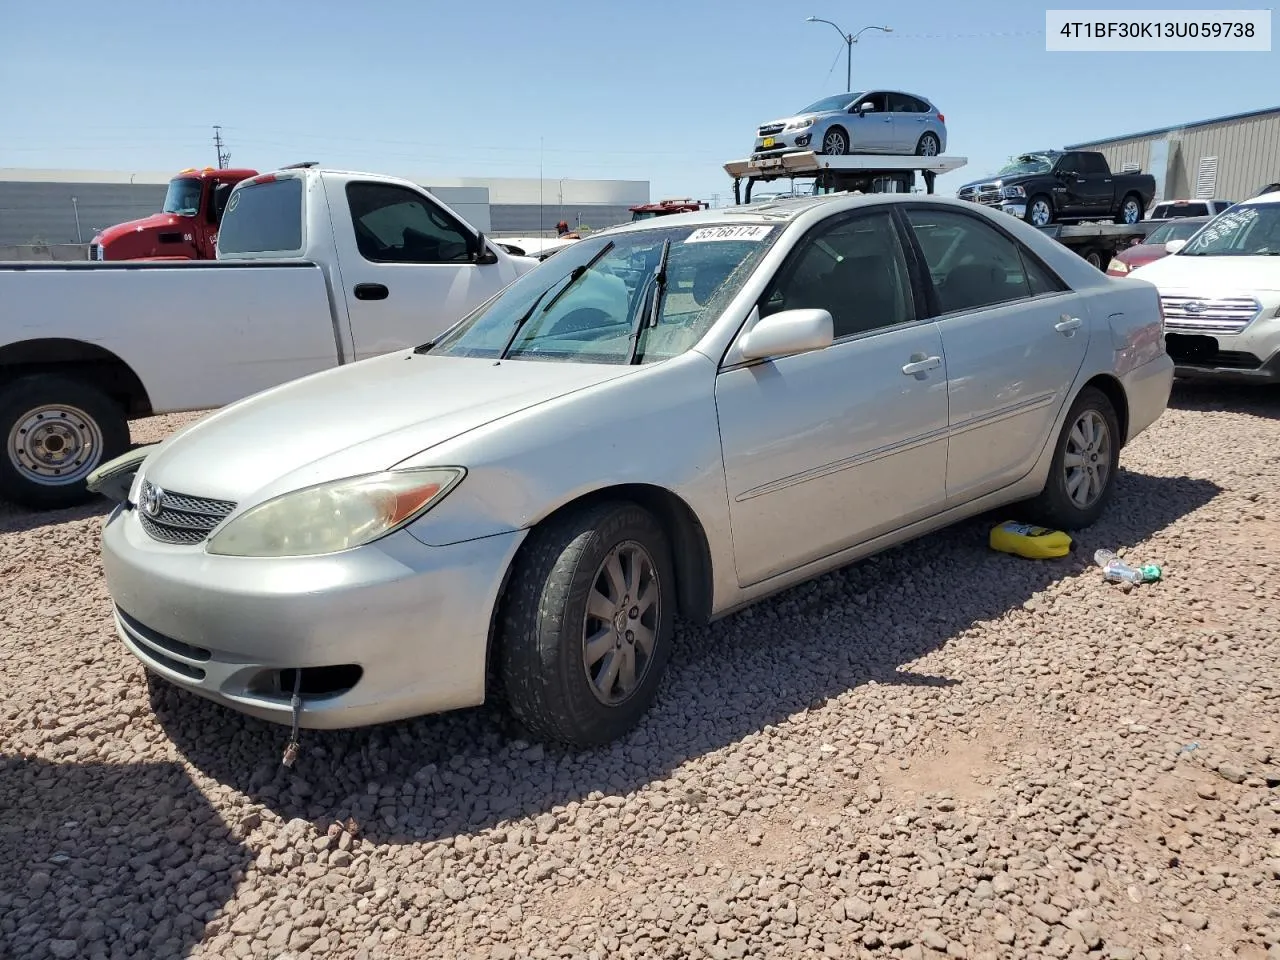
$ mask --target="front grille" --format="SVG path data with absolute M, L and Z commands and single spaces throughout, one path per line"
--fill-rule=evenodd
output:
M 197 497 L 165 491 L 144 479 L 139 492 L 138 512 L 143 528 L 152 539 L 173 544 L 196 544 L 205 540 L 210 532 L 236 508 L 234 502 Z
M 958 191 L 958 198 L 962 200 L 996 206 L 1000 204 L 1002 197 L 1000 188 L 992 184 L 981 184 L 976 186 L 969 186 L 962 188 Z
M 1258 301 L 1250 297 L 1202 298 L 1191 296 L 1161 296 L 1165 319 L 1165 327 L 1170 330 L 1189 331 L 1222 334 L 1239 334 L 1259 315 L 1261 307 Z
M 781 123 L 776 123 L 772 124 L 768 124 L 758 127 L 758 136 L 767 136 L 774 135 L 781 132 L 784 128 L 785 124 Z
M 88 250 L 88 260 L 95 261 L 102 259 L 102 249 L 100 244 L 90 243 Z

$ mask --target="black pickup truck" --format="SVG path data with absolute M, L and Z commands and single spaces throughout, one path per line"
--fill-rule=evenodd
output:
M 995 175 L 963 185 L 956 194 L 961 199 L 999 207 L 1037 226 L 1046 226 L 1052 223 L 1110 220 L 1118 224 L 1137 224 L 1155 195 L 1155 180 L 1149 173 L 1112 173 L 1104 155 L 1098 152 L 1045 150 L 1021 154 Z

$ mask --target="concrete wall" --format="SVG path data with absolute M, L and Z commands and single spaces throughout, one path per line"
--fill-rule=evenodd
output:
M 1197 180 L 1202 158 L 1217 158 L 1217 171 L 1213 197 L 1235 201 L 1249 200 L 1261 186 L 1280 180 L 1280 112 L 1272 114 L 1172 130 L 1153 137 L 1138 137 L 1079 145 L 1083 149 L 1098 150 L 1104 154 L 1113 170 L 1120 170 L 1126 162 L 1138 163 L 1144 172 L 1155 173 L 1151 167 L 1151 144 L 1158 141 L 1169 141 L 1170 160 L 1165 195 L 1156 199 L 1192 198 L 1196 196 Z
M 60 244 L 56 245 L 0 245 L 0 262 L 19 261 L 75 261 L 88 259 L 88 244 Z

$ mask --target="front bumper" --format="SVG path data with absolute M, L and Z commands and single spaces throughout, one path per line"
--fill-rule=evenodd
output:
M 1026 210 L 1026 205 L 1025 201 L 1002 201 L 999 206 L 1002 211 L 1006 213 L 1021 219 L 1025 218 Z
M 1230 334 L 1192 329 L 1180 330 L 1176 324 L 1167 323 L 1165 331 L 1166 348 L 1174 360 L 1176 377 L 1239 383 L 1263 383 L 1280 382 L 1280 320 L 1274 300 L 1267 298 L 1259 316 L 1248 324 L 1240 333 Z
M 1249 383 L 1263 384 L 1280 382 L 1280 350 L 1255 366 L 1247 365 L 1255 358 L 1251 354 L 1243 356 L 1228 354 L 1215 359 L 1226 359 L 1235 364 L 1242 363 L 1246 365 L 1226 365 L 1211 359 L 1194 362 L 1183 361 L 1175 363 L 1174 373 L 1179 378 L 1244 384 Z
M 753 158 L 782 155 L 781 154 L 815 150 L 821 146 L 820 142 L 815 144 L 813 137 L 813 127 L 803 130 L 774 134 L 769 137 L 756 137 L 752 153 Z M 766 144 L 769 139 L 773 143 Z
M 440 547 L 427 546 L 403 530 L 364 547 L 322 557 L 269 559 L 212 556 L 199 547 L 163 545 L 146 536 L 134 511 L 117 506 L 103 529 L 102 554 L 107 586 L 115 606 L 115 625 L 122 642 L 153 672 L 190 691 L 252 716 L 281 723 L 291 723 L 290 689 L 282 689 L 280 671 L 303 670 L 301 726 L 320 730 L 362 726 L 479 704 L 484 701 L 487 648 L 491 619 L 508 568 L 525 534 L 521 531 Z M 358 676 L 353 686 L 309 693 L 313 677 Z

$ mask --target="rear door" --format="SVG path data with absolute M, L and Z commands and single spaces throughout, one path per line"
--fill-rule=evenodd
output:
M 948 504 L 964 502 L 1006 486 L 1027 473 L 1043 449 L 1085 356 L 1089 335 L 1087 305 L 1027 248 L 977 213 L 913 204 L 903 214 L 929 275 L 933 289 L 930 311 L 937 319 L 945 353 L 948 383 L 950 437 L 946 481 Z
M 424 192 L 398 184 L 375 181 L 326 179 L 326 188 L 339 254 L 340 275 L 352 330 L 356 360 L 363 359 L 422 343 L 436 336 L 514 279 L 511 262 L 474 263 L 478 233 Z
M 900 92 L 888 92 L 887 97 L 888 112 L 892 119 L 889 152 L 896 155 L 914 155 L 920 137 L 926 131 L 927 106 L 916 98 Z

